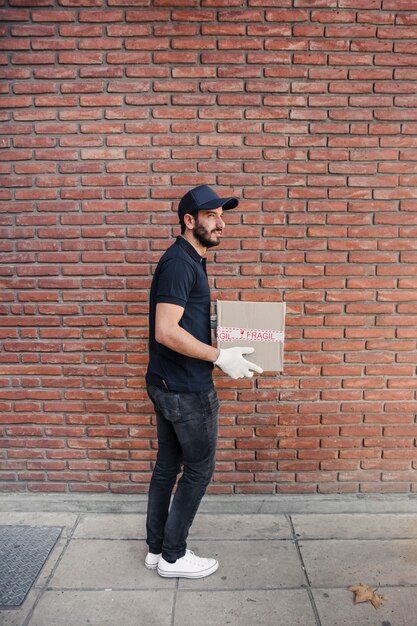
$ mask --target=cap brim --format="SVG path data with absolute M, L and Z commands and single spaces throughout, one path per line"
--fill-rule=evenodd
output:
M 221 207 L 225 210 L 236 208 L 238 206 L 239 202 L 238 198 L 234 197 L 230 197 L 226 198 L 220 198 L 211 200 L 199 206 L 198 210 L 206 210 L 213 209 Z

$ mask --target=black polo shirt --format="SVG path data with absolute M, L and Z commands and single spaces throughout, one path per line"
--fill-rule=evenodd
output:
M 179 236 L 174 244 L 163 254 L 156 268 L 151 287 L 150 296 L 149 327 L 149 363 L 145 382 L 173 391 L 182 392 L 191 392 L 208 391 L 213 385 L 212 375 L 213 363 L 183 355 L 155 341 L 155 312 L 157 303 L 170 303 L 184 307 L 184 312 L 179 325 L 201 342 L 211 345 L 210 311 L 210 290 L 206 270 L 206 259 L 200 256 L 194 247 L 185 238 Z

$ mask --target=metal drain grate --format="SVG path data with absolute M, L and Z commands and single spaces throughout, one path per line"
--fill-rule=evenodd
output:
M 0 608 L 20 607 L 36 579 L 58 538 L 62 530 L 61 527 L 3 526 L 0 529 Z

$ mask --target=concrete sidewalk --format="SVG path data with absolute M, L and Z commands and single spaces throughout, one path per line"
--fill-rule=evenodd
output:
M 417 497 L 411 496 L 206 496 L 200 508 L 189 538 L 189 548 L 201 555 L 218 557 L 220 568 L 214 575 L 202 580 L 161 579 L 155 571 L 145 570 L 143 562 L 147 549 L 144 539 L 146 500 L 143 496 L 0 495 L 0 525 L 62 526 L 62 533 L 21 608 L 0 611 L 0 624 L 6 626 L 80 626 L 86 624 L 117 626 L 204 626 L 208 625 L 261 626 L 417 626 Z M 368 583 L 387 599 L 378 611 L 369 603 L 354 606 L 352 593 L 346 587 L 359 582 Z

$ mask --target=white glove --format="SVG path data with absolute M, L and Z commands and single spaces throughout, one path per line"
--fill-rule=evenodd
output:
M 234 379 L 246 377 L 253 377 L 254 372 L 249 370 L 253 370 L 259 373 L 263 373 L 263 369 L 257 365 L 243 358 L 243 354 L 250 354 L 254 352 L 254 348 L 248 347 L 232 347 L 234 348 L 220 349 L 220 353 L 214 364 L 221 368 L 223 372 L 224 372 Z

